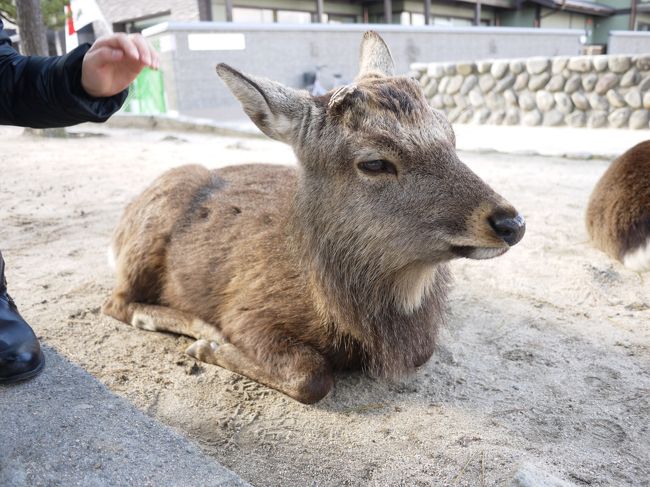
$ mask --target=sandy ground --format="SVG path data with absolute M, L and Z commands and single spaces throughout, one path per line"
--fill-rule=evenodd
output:
M 490 154 L 462 153 L 462 158 L 527 216 L 528 230 L 523 242 L 503 257 L 489 261 L 456 261 L 448 325 L 441 335 L 439 350 L 426 365 L 399 383 L 378 382 L 357 374 L 339 376 L 334 392 L 316 406 L 305 406 L 218 367 L 197 364 L 183 353 L 190 339 L 135 330 L 98 313 L 113 281 L 105 260 L 109 237 L 124 205 L 161 172 L 179 164 L 200 162 L 210 166 L 243 162 L 280 162 L 293 160 L 290 150 L 271 141 L 110 129 L 103 137 L 64 140 L 23 137 L 18 129 L 2 129 L 0 136 L 0 247 L 5 253 L 10 290 L 42 340 L 76 363 L 142 410 L 194 439 L 210 454 L 256 486 L 423 485 L 475 486 L 508 484 L 518 468 L 546 472 L 579 486 L 650 485 L 650 277 L 631 273 L 589 246 L 583 224 L 583 213 L 590 189 L 606 167 L 606 162 Z

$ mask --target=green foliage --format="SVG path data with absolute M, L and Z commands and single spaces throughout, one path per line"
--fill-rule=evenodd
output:
M 64 7 L 68 2 L 65 0 L 41 0 L 42 15 L 46 26 L 50 29 L 54 30 L 58 30 L 64 27 L 66 19 L 66 16 Z
M 14 0 L 0 0 L 0 16 L 5 19 L 11 21 L 9 22 L 15 23 L 16 15 L 16 9 L 15 5 Z
M 55 30 L 63 28 L 65 24 L 66 17 L 64 8 L 68 0 L 41 0 L 41 9 L 44 22 L 47 28 Z M 0 16 L 13 23 L 16 23 L 16 13 L 15 0 L 0 0 Z

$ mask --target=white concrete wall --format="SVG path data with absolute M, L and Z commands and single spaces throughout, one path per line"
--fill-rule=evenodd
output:
M 608 43 L 608 54 L 650 54 L 650 32 L 644 31 L 610 31 Z
M 406 73 L 413 62 L 451 61 L 534 56 L 576 55 L 580 47 L 579 38 L 583 31 L 477 27 L 469 28 L 410 27 L 386 25 L 242 25 L 210 22 L 192 23 L 179 23 L 169 22 L 148 29 L 143 33 L 154 42 L 162 42 L 162 65 L 170 109 L 186 114 L 202 116 L 223 116 L 230 111 L 239 115 L 238 104 L 215 74 L 215 65 L 222 61 L 246 72 L 267 77 L 294 87 L 302 87 L 304 72 L 314 71 L 315 65 L 326 65 L 323 71 L 323 83 L 327 89 L 333 82 L 333 74 L 340 73 L 344 81 L 350 81 L 356 76 L 359 45 L 364 31 L 374 29 L 382 35 L 390 47 L 399 72 Z M 216 44 L 212 50 L 191 50 L 188 45 L 188 36 L 215 34 L 235 34 L 246 43 L 244 49 L 220 49 Z

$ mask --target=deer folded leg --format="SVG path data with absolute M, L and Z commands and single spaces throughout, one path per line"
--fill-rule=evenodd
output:
M 139 303 L 120 304 L 118 300 L 110 299 L 104 306 L 103 311 L 107 314 L 127 323 L 137 328 L 150 331 L 168 332 L 191 337 L 197 339 L 207 339 L 219 343 L 226 343 L 225 339 L 219 330 L 214 325 L 207 323 L 193 315 L 164 306 Z
M 327 395 L 333 386 L 334 380 L 329 366 L 324 357 L 306 345 L 294 345 L 291 349 L 272 355 L 266 363 L 258 364 L 231 343 L 221 345 L 205 340 L 199 340 L 186 349 L 187 354 L 203 362 L 219 366 L 249 378 L 259 383 L 279 391 L 302 403 L 311 404 L 317 402 Z

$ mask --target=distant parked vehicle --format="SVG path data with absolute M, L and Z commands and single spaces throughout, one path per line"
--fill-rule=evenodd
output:
M 322 71 L 327 65 L 317 65 L 314 72 L 309 72 L 303 73 L 303 83 L 308 92 L 313 96 L 322 96 L 330 89 L 334 89 L 345 85 L 346 84 L 341 73 L 336 73 L 332 74 L 334 81 L 331 86 L 326 88 L 323 84 L 321 74 Z

